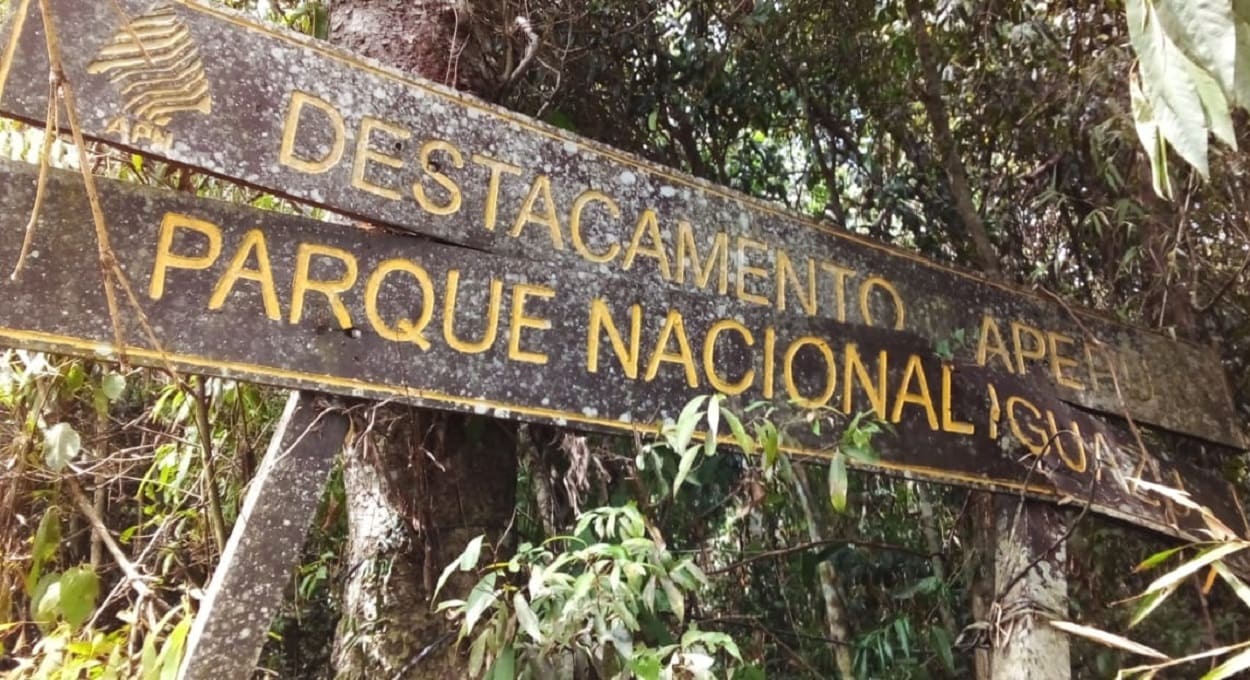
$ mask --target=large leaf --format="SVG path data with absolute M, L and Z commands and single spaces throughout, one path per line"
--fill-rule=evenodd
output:
M 77 456 L 81 449 L 81 437 L 69 423 L 58 423 L 46 429 L 44 436 L 44 461 L 48 468 L 54 472 L 60 472 Z
M 1142 90 L 1150 104 L 1153 116 L 1163 136 L 1182 158 L 1191 165 L 1205 178 L 1209 174 L 1206 118 L 1199 95 L 1191 77 L 1190 61 L 1169 38 L 1150 0 L 1127 0 L 1126 7 L 1131 41 L 1139 60 Z
M 1162 29 L 1182 53 L 1213 78 L 1224 92 L 1232 93 L 1234 89 L 1236 46 L 1233 6 L 1231 0 L 1154 0 L 1152 4 Z
M 1135 128 L 1142 146 L 1146 152 L 1151 164 L 1153 189 L 1157 195 L 1169 199 L 1173 196 L 1168 172 L 1166 147 L 1157 123 L 1150 103 L 1142 89 L 1138 75 L 1134 74 L 1130 80 L 1131 102 Z
M 681 454 L 679 465 L 672 486 L 672 493 L 675 498 L 678 491 L 684 481 L 690 472 L 701 450 L 699 446 L 688 446 Z
M 537 617 L 522 594 L 519 591 L 514 594 L 513 603 L 516 613 L 519 627 L 524 631 L 536 642 L 540 644 L 544 643 L 544 637 L 541 631 Z
M 99 579 L 89 566 L 80 566 L 66 570 L 60 577 L 60 610 L 65 621 L 76 628 L 84 623 L 94 611 L 99 593 Z

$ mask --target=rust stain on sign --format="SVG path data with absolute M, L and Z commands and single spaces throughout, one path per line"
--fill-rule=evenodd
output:
M 101 179 L 102 201 L 120 264 L 139 293 L 162 348 L 148 345 L 132 310 L 123 309 L 128 356 L 137 363 L 282 386 L 616 432 L 653 432 L 694 396 L 721 391 L 735 410 L 760 398 L 776 405 L 775 423 L 799 423 L 786 430 L 786 448 L 796 454 L 825 457 L 837 443 L 835 427 L 814 434 L 802 416 L 813 409 L 845 421 L 859 412 L 891 423 L 897 432 L 876 437 L 882 460 L 864 469 L 1079 503 L 1090 497 L 1094 511 L 1183 538 L 1201 537 L 1200 518 L 1138 489 L 1140 479 L 1188 489 L 1237 531 L 1245 531 L 1233 485 L 1194 465 L 1141 451 L 1123 431 L 1054 397 L 1047 382 L 937 356 L 928 340 L 913 333 L 785 313 L 759 305 L 676 290 L 659 280 L 551 267 L 545 263 L 495 256 L 414 236 L 356 229 Z M 94 267 L 94 247 L 86 199 L 75 175 L 54 171 L 29 259 L 19 280 L 0 282 L 0 344 L 106 358 L 117 355 L 101 283 Z M 16 259 L 34 196 L 34 167 L 0 163 L 0 270 Z
M 86 135 L 360 218 L 436 237 L 440 240 L 599 276 L 621 275 L 702 296 L 709 305 L 742 305 L 788 315 L 905 331 L 961 361 L 1045 382 L 1065 401 L 1235 447 L 1244 445 L 1217 353 L 1084 311 L 1073 314 L 1049 300 L 876 243 L 650 163 L 421 80 L 406 77 L 300 36 L 259 26 L 227 10 L 174 1 L 154 11 L 146 1 L 54 2 L 68 78 L 78 90 Z M 0 70 L 0 113 L 39 123 L 46 111 L 47 67 L 40 15 L 23 0 L 10 26 Z

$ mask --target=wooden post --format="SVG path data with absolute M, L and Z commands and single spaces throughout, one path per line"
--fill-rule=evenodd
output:
M 995 591 L 998 596 L 989 621 L 993 644 L 991 676 L 994 680 L 1069 680 L 1071 676 L 1069 641 L 1065 634 L 1049 625 L 1048 621 L 1056 618 L 1067 619 L 1068 604 L 1065 568 L 1066 547 L 1062 542 L 1051 551 L 1065 530 L 1062 518 L 1056 509 L 1040 502 L 1024 501 L 1015 496 L 995 495 L 994 514 L 997 530 L 997 543 L 995 553 Z
M 303 546 L 310 523 L 316 511 L 333 459 L 342 447 L 349 423 L 344 412 L 324 408 L 329 397 L 311 392 L 292 392 L 262 464 L 249 488 L 240 513 L 189 634 L 181 676 L 185 680 L 214 680 L 251 677 L 264 644 L 268 630 Z

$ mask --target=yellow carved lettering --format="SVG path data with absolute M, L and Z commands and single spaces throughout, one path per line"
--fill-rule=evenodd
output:
M 605 301 L 596 297 L 591 304 L 590 319 L 588 327 L 588 346 L 587 369 L 589 373 L 597 373 L 599 366 L 600 342 L 601 331 L 607 333 L 610 342 L 621 364 L 624 374 L 631 379 L 637 379 L 640 345 L 642 310 L 641 305 L 635 304 L 630 307 L 631 320 L 629 346 L 626 346 L 613 320 Z
M 378 131 L 384 132 L 401 141 L 411 137 L 411 132 L 382 120 L 365 115 L 362 120 L 357 141 L 352 176 L 352 186 L 391 200 L 399 200 L 401 196 L 400 192 L 388 187 L 384 187 L 373 182 L 366 177 L 367 166 L 369 162 L 375 162 L 396 169 L 402 168 L 404 162 L 397 157 L 380 152 L 370 146 L 373 132 Z
M 415 181 L 412 188 L 414 197 L 421 208 L 431 214 L 442 216 L 455 214 L 460 209 L 462 202 L 462 193 L 459 185 L 447 175 L 438 171 L 432 158 L 433 152 L 441 152 L 447 155 L 453 166 L 458 169 L 464 167 L 464 160 L 460 151 L 453 145 L 446 141 L 434 139 L 425 142 L 419 152 L 419 161 L 422 171 L 449 194 L 446 203 L 441 205 L 432 200 L 427 194 L 421 180 Z
M 596 190 L 591 189 L 583 191 L 574 201 L 570 211 L 569 223 L 570 235 L 575 251 L 588 261 L 595 263 L 604 263 L 612 261 L 619 253 L 620 245 L 616 243 L 610 244 L 603 252 L 597 253 L 591 251 L 585 242 L 581 229 L 581 220 L 583 211 L 592 201 L 602 204 L 613 219 L 619 219 L 621 212 L 618 205 L 612 198 L 603 193 Z
M 382 338 L 396 342 L 411 342 L 423 350 L 428 350 L 431 344 L 424 336 L 424 332 L 431 320 L 434 309 L 434 292 L 432 280 L 426 270 L 414 262 L 404 259 L 393 258 L 382 261 L 371 274 L 367 281 L 365 295 L 365 307 L 366 315 L 372 327 Z M 377 304 L 382 285 L 387 276 L 394 272 L 403 272 L 411 276 L 418 284 L 421 299 L 419 316 L 415 319 L 401 319 L 392 328 L 381 316 Z
M 547 226 L 554 250 L 564 250 L 562 231 L 551 194 L 550 179 L 545 175 L 537 175 L 509 233 L 513 237 L 519 237 L 527 225 L 531 223 Z M 540 212 L 535 212 L 535 206 L 541 200 L 544 209 Z
M 661 362 L 676 363 L 683 366 L 687 383 L 692 388 L 698 388 L 698 376 L 684 326 L 684 320 L 679 311 L 670 309 L 658 337 L 644 376 L 645 381 L 655 380 Z M 677 343 L 677 353 L 668 352 L 668 345 L 671 339 L 675 339 Z
M 163 298 L 167 271 L 172 268 L 195 270 L 204 270 L 211 266 L 220 255 L 222 238 L 220 228 L 215 224 L 183 214 L 170 212 L 165 214 L 160 229 L 157 248 L 149 290 L 149 296 L 153 299 Z M 172 250 L 175 233 L 177 229 L 185 229 L 199 233 L 207 239 L 207 248 L 205 254 L 198 256 L 175 255 Z
M 913 354 L 909 355 L 891 413 L 891 421 L 896 423 L 901 422 L 904 405 L 913 404 L 923 407 L 929 426 L 933 430 L 939 430 L 938 418 L 931 397 L 921 357 Z M 916 385 L 917 391 L 911 389 L 913 381 Z
M 503 284 L 499 280 L 491 279 L 489 287 L 489 297 L 486 315 L 486 325 L 481 339 L 475 342 L 464 341 L 456 335 L 455 324 L 460 276 L 461 271 L 453 269 L 447 273 L 447 284 L 444 303 L 443 328 L 444 339 L 450 347 L 460 352 L 470 354 L 480 353 L 490 348 L 496 340 Z
M 752 334 L 743 324 L 731 319 L 722 319 L 717 321 L 711 326 L 705 339 L 703 350 L 703 367 L 710 386 L 719 392 L 732 396 L 740 394 L 746 391 L 754 381 L 755 373 L 754 368 L 748 368 L 740 380 L 736 382 L 730 382 L 719 374 L 716 369 L 715 354 L 715 346 L 718 336 L 725 331 L 733 331 L 740 335 L 747 346 L 754 346 L 754 338 Z
M 544 365 L 548 362 L 549 357 L 544 353 L 521 350 L 521 332 L 526 329 L 539 330 L 551 329 L 552 325 L 549 319 L 526 315 L 525 307 L 527 298 L 531 296 L 542 299 L 554 298 L 555 290 L 547 286 L 527 284 L 517 284 L 513 286 L 511 323 L 509 333 L 509 358 L 513 360 Z
M 210 299 L 208 309 L 213 310 L 221 308 L 239 279 L 260 282 L 261 296 L 266 315 L 269 319 L 277 321 L 282 318 L 273 277 L 264 234 L 260 229 L 252 229 L 247 232 L 235 256 L 215 287 Z M 254 251 L 256 255 L 257 269 L 246 269 L 246 263 Z
M 297 261 L 293 279 L 290 324 L 298 324 L 302 317 L 305 296 L 311 291 L 320 293 L 325 296 L 335 317 L 343 329 L 354 327 L 349 313 L 339 296 L 350 289 L 356 282 L 358 271 L 357 259 L 346 250 L 324 245 L 301 243 L 297 250 Z M 310 278 L 311 261 L 315 256 L 337 260 L 344 266 L 344 273 L 338 280 L 316 280 Z
M 346 138 L 346 129 L 343 117 L 330 103 L 325 100 L 301 91 L 293 91 L 285 118 L 279 156 L 280 164 L 308 174 L 318 174 L 326 172 L 341 160 L 345 148 Z M 330 147 L 321 158 L 306 158 L 296 155 L 294 146 L 298 128 L 303 118 L 302 113 L 307 105 L 321 111 L 329 122 L 333 137 Z

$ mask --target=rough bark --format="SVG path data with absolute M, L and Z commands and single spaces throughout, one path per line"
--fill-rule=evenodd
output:
M 825 618 L 827 634 L 832 642 L 832 650 L 839 673 L 839 677 L 848 680 L 855 678 L 850 644 L 852 637 L 848 614 L 844 605 L 844 598 L 837 574 L 829 560 L 822 560 L 818 566 L 818 572 L 825 609 Z M 818 542 L 823 539 L 817 517 L 808 496 L 809 485 L 805 466 L 796 462 L 793 467 L 788 468 L 792 471 L 790 480 L 801 508 L 811 541 Z
M 376 406 L 363 410 L 355 431 L 368 433 L 351 446 L 344 458 L 344 479 L 348 505 L 349 528 L 342 610 L 334 652 L 336 674 L 342 678 L 442 678 L 466 676 L 466 658 L 456 650 L 454 633 L 443 616 L 433 612 L 432 593 L 440 573 L 475 535 L 486 534 L 489 546 L 496 546 L 506 533 L 515 506 L 516 431 L 514 426 L 487 419 L 443 414 L 409 408 Z M 384 0 L 336 0 L 331 3 L 331 41 L 391 66 L 459 88 L 480 93 L 489 89 L 488 72 L 472 37 L 468 5 L 458 1 L 398 2 Z M 471 585 L 470 577 L 451 581 L 439 598 L 462 596 Z
M 1067 619 L 1066 546 L 1060 542 L 1055 550 L 1049 551 L 1064 531 L 1064 525 L 1054 507 L 1038 502 L 1023 502 L 1010 496 L 1000 495 L 995 498 L 995 516 L 998 532 L 995 571 L 998 597 L 991 623 L 993 634 L 993 656 L 991 674 L 992 680 L 1014 680 L 1020 678 L 1035 680 L 1067 680 L 1072 676 L 1068 636 L 1047 624 L 1052 618 Z
M 957 213 L 976 250 L 980 266 L 993 277 L 997 278 L 1001 271 L 997 255 L 985 225 L 975 205 L 970 184 L 960 154 L 957 142 L 950 127 L 949 117 L 943 97 L 936 56 L 918 0 L 906 0 L 905 4 L 924 81 L 921 97 L 947 177 Z

